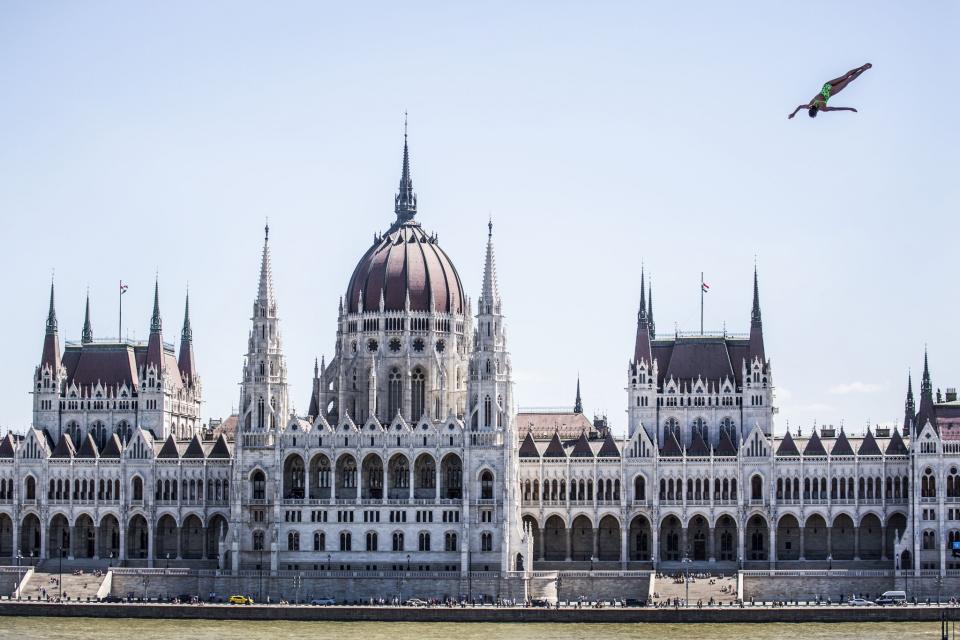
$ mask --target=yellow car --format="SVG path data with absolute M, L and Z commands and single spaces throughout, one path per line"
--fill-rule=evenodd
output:
M 249 597 L 241 595 L 233 595 L 229 597 L 228 602 L 230 604 L 235 604 L 248 605 L 254 603 L 253 599 Z

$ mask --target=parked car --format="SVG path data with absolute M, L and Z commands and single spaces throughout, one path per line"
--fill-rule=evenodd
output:
M 320 598 L 315 598 L 310 601 L 310 604 L 316 606 L 331 606 L 336 604 L 336 599 L 329 597 L 318 597 Z
M 229 597 L 228 602 L 230 604 L 234 604 L 249 605 L 255 603 L 251 597 L 240 595 L 233 595 Z
M 852 598 L 847 603 L 848 606 L 875 606 L 874 602 L 867 600 L 863 598 Z
M 876 604 L 881 605 L 905 605 L 907 600 L 905 591 L 886 591 L 876 600 Z
M 637 599 L 627 598 L 624 603 L 624 607 L 638 607 L 642 606 L 641 600 Z
M 410 598 L 405 603 L 406 606 L 417 607 L 424 607 L 429 606 L 427 602 L 421 599 L 415 598 Z
M 111 594 L 107 595 L 100 599 L 100 602 L 105 603 L 120 603 L 125 602 L 123 598 Z

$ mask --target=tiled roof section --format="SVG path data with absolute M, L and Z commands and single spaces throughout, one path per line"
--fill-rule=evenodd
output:
M 231 455 L 225 435 L 221 433 L 212 447 L 208 456 L 209 459 L 229 459 Z
M 5 459 L 11 459 L 15 457 L 15 451 L 13 435 L 9 433 L 0 441 L 0 458 Z
M 737 454 L 737 450 L 728 433 L 724 433 L 721 437 L 718 445 L 714 452 L 714 456 L 725 457 L 735 457 Z
M 548 458 L 565 458 L 566 456 L 564 448 L 558 433 L 556 431 L 543 454 L 543 457 Z
M 77 456 L 78 458 L 89 459 L 95 459 L 99 457 L 99 453 L 95 442 L 92 435 L 88 433 L 82 443 Z
M 233 414 L 224 419 L 218 429 L 219 433 L 223 434 L 232 435 L 236 433 L 239 420 L 239 416 L 237 414 Z
M 703 438 L 700 431 L 694 432 L 691 444 L 687 451 L 687 456 L 702 457 L 706 457 L 710 455 L 710 449 Z
M 895 428 L 892 436 L 885 452 L 886 455 L 908 455 L 908 450 L 898 430 Z
M 50 457 L 57 459 L 66 459 L 75 457 L 76 451 L 74 444 L 69 434 L 63 433 L 59 440 Z
M 827 453 L 818 434 L 817 434 L 815 430 L 812 436 L 807 443 L 803 453 L 804 456 L 826 456 Z
M 857 453 L 861 456 L 881 456 L 882 452 L 879 447 L 870 429 L 868 427 L 866 435 L 861 443 Z
M 682 449 L 674 433 L 671 432 L 667 439 L 667 441 L 661 449 L 660 455 L 663 457 L 681 457 L 683 453 Z
M 799 457 L 800 453 L 792 436 L 788 431 L 782 440 L 776 452 L 776 456 L 787 457 Z
M 80 387 L 95 385 L 99 382 L 107 388 L 126 385 L 134 391 L 139 389 L 138 361 L 142 360 L 143 354 L 138 354 L 143 348 L 121 343 L 111 344 L 92 343 L 80 346 L 76 345 L 68 345 L 64 353 L 63 362 L 67 377 L 66 382 L 67 386 L 74 384 Z
M 201 443 L 199 438 L 195 433 L 182 457 L 186 459 L 202 459 L 206 457 Z
M 593 428 L 591 421 L 584 415 L 571 412 L 561 413 L 518 413 L 516 423 L 519 431 L 527 430 L 532 432 L 535 439 L 550 439 L 554 433 L 559 433 L 561 438 L 571 440 L 576 438 L 583 432 L 590 432 Z
M 536 446 L 531 432 L 528 432 L 523 440 L 519 449 L 519 457 L 524 458 L 540 458 L 539 452 Z
M 850 443 L 845 434 L 844 430 L 841 429 L 840 434 L 835 443 L 830 453 L 833 456 L 853 456 L 854 452 Z
M 727 377 L 741 385 L 742 362 L 749 356 L 750 344 L 748 340 L 712 336 L 710 337 L 684 337 L 672 339 L 655 339 L 652 344 L 652 357 L 658 361 L 659 379 L 657 384 L 661 385 L 672 377 L 677 380 L 689 381 L 699 379 L 716 381 Z
M 119 459 L 121 456 L 122 446 L 119 437 L 113 433 L 107 441 L 102 452 L 100 454 L 101 458 Z
M 374 244 L 359 261 L 350 280 L 347 291 L 348 313 L 356 313 L 362 296 L 363 311 L 379 311 L 382 295 L 385 311 L 404 311 L 408 297 L 411 311 L 430 312 L 432 303 L 440 313 L 464 314 L 466 303 L 460 278 L 451 260 L 440 247 L 435 236 L 428 235 L 418 224 L 408 223 L 393 227 Z
M 175 440 L 171 434 L 164 443 L 156 457 L 162 459 L 176 459 L 180 457 Z
M 602 445 L 596 457 L 607 458 L 617 458 L 621 457 L 621 452 L 616 443 L 611 432 L 608 429 Z
M 585 434 L 581 432 L 580 436 L 577 440 L 569 457 L 580 458 L 593 458 L 594 454 L 587 439 Z

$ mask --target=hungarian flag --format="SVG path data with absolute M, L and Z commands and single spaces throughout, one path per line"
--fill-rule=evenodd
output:
M 120 284 L 120 295 L 122 295 L 127 292 L 128 286 L 129 285 L 125 285 L 121 279 Z
M 702 292 L 705 293 L 709 291 L 710 287 L 707 283 L 703 282 L 702 283 Z

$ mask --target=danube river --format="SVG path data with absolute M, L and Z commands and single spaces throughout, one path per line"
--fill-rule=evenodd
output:
M 235 637 L 247 640 L 448 640 L 453 637 L 459 640 L 581 640 L 597 638 L 608 640 L 655 638 L 659 640 L 690 640 L 695 639 L 728 640 L 831 639 L 902 640 L 906 638 L 939 639 L 939 623 L 741 624 L 677 625 L 649 624 L 601 624 L 371 623 L 291 622 L 231 622 L 156 620 L 128 620 L 73 618 L 29 618 L 9 617 L 0 624 L 0 638 L 85 640 L 89 638 L 114 638 L 216 640 Z

